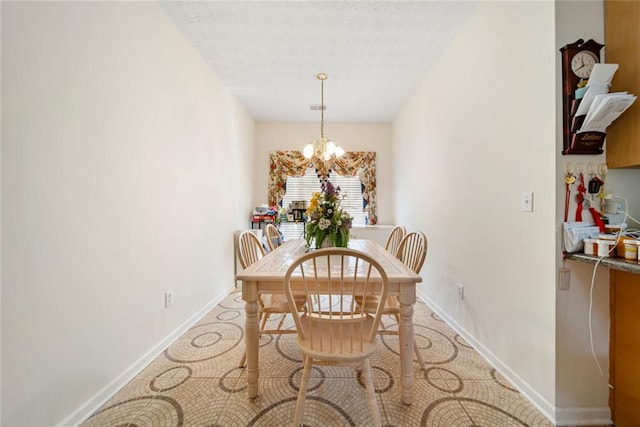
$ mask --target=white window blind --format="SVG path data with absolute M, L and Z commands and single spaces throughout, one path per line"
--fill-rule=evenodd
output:
M 363 204 L 361 182 L 358 176 L 341 176 L 333 171 L 330 176 L 330 180 L 335 187 L 340 187 L 340 194 L 345 196 L 340 205 L 354 218 L 353 225 L 365 225 L 365 214 L 363 211 Z M 308 169 L 304 176 L 292 177 L 287 177 L 286 188 L 286 192 L 283 198 L 283 202 L 282 206 L 286 209 L 292 201 L 299 201 L 304 200 L 308 202 L 311 199 L 312 193 L 320 191 L 320 182 L 314 169 Z

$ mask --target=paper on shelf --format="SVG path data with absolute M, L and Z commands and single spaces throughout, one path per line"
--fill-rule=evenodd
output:
M 604 94 L 595 96 L 587 113 L 584 121 L 592 121 L 595 113 L 600 111 L 604 102 L 609 99 L 623 95 L 627 95 L 627 92 L 615 92 L 617 93 Z
M 590 131 L 601 132 L 606 132 L 606 128 L 628 108 L 634 103 L 637 97 L 623 92 L 617 92 L 619 93 L 601 94 L 594 97 L 592 104 L 578 133 Z
M 576 117 L 581 116 L 587 114 L 588 111 L 595 96 L 608 93 L 609 87 L 609 83 L 596 81 L 592 81 L 590 85 L 587 86 L 587 90 L 582 99 L 575 114 Z
M 591 72 L 590 77 L 587 83 L 587 87 L 592 81 L 597 82 L 606 83 L 610 85 L 617 70 L 619 66 L 618 64 L 606 64 L 596 63 L 593 68 Z

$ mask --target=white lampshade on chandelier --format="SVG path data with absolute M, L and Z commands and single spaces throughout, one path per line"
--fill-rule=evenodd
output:
M 316 76 L 321 82 L 321 104 L 320 108 L 321 112 L 321 124 L 320 129 L 321 135 L 321 139 L 315 139 L 310 142 L 304 147 L 303 154 L 305 158 L 310 159 L 315 156 L 325 162 L 337 157 L 341 157 L 346 151 L 324 136 L 324 82 L 328 77 L 328 75 L 324 73 L 320 73 Z

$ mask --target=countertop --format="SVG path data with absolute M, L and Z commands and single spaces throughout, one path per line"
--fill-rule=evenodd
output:
M 636 274 L 640 274 L 640 263 L 637 261 L 631 261 L 620 258 L 603 258 L 599 265 L 613 269 L 632 273 Z M 574 260 L 587 263 L 594 264 L 600 259 L 600 257 L 591 255 L 586 255 L 582 253 L 566 253 L 566 259 Z

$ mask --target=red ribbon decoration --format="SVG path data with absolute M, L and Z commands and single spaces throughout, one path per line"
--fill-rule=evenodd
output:
M 582 221 L 582 215 L 584 196 L 586 192 L 586 188 L 584 184 L 584 176 L 582 171 L 579 176 L 580 178 L 580 182 L 577 188 L 578 193 L 577 198 L 577 204 L 575 220 L 578 221 Z
M 601 215 L 595 208 L 591 207 L 589 209 L 595 222 L 598 227 L 600 232 L 603 233 L 605 232 L 605 225 L 602 219 Z

